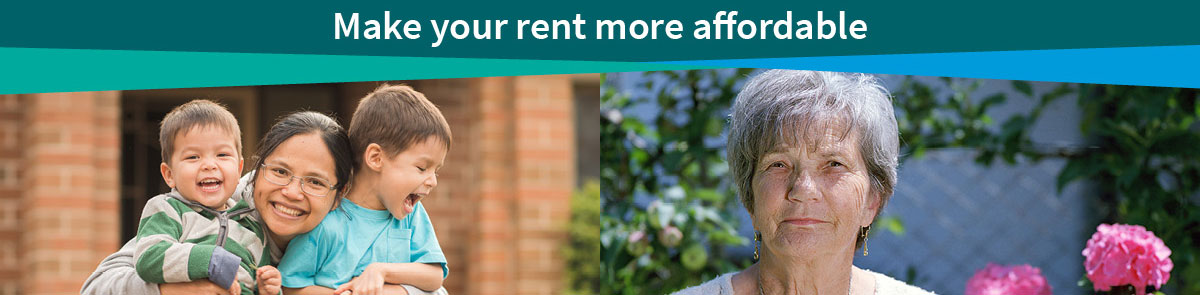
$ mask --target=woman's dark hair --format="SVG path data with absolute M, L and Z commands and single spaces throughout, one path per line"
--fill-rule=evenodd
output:
M 285 116 L 269 129 L 262 139 L 253 160 L 256 173 L 262 166 L 266 157 L 273 153 L 281 143 L 297 135 L 316 133 L 321 137 L 334 160 L 337 182 L 334 186 L 335 195 L 339 200 L 350 180 L 353 167 L 353 157 L 348 136 L 344 128 L 330 117 L 321 113 L 310 111 L 301 111 Z

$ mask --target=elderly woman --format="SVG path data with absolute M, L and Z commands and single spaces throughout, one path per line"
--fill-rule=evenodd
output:
M 755 264 L 742 271 L 723 275 L 704 284 L 683 290 L 682 294 L 931 294 L 883 275 L 855 267 L 852 260 L 860 247 L 863 256 L 868 254 L 866 234 L 874 220 L 892 195 L 897 178 L 898 150 L 898 129 L 889 97 L 885 89 L 869 76 L 823 72 L 770 70 L 751 79 L 737 97 L 732 110 L 728 149 L 730 168 L 741 200 L 751 217 L 755 231 Z

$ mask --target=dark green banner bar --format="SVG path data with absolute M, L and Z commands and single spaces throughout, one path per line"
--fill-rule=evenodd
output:
M 754 4 L 736 1 L 673 3 L 615 1 L 599 2 L 514 3 L 510 2 L 477 4 L 454 1 L 275 2 L 103 2 L 67 3 L 52 1 L 26 1 L 1 4 L 0 47 L 53 48 L 399 56 L 621 61 L 657 61 L 983 51 L 1180 45 L 1200 44 L 1194 13 L 1200 10 L 1200 3 L 1169 4 L 1141 1 L 1113 5 L 1100 2 L 965 2 L 959 1 L 915 2 L 907 1 L 836 3 L 829 1 L 795 1 Z M 696 39 L 697 20 L 710 24 L 709 39 Z M 618 27 L 599 27 L 601 20 L 625 22 L 624 35 Z M 340 28 L 359 29 L 358 40 L 347 36 Z M 674 40 L 668 32 L 672 20 L 678 21 Z M 801 28 L 805 21 L 811 24 L 808 32 Z M 373 20 L 378 31 L 369 32 Z M 406 23 L 415 20 L 419 28 Z

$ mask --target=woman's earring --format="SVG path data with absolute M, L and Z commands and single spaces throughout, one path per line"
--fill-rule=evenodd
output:
M 867 242 L 868 238 L 868 234 L 870 230 L 871 226 L 869 224 L 862 232 L 861 236 L 863 240 L 863 256 L 867 256 L 868 254 Z
M 754 260 L 758 261 L 760 257 L 759 254 L 760 242 L 761 236 L 760 232 L 756 231 L 755 232 L 755 237 L 754 235 L 755 243 L 754 256 Z

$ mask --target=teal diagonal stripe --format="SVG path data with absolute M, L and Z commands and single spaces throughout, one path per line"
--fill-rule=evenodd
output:
M 204 87 L 398 80 L 533 75 L 685 69 L 702 68 L 697 66 L 652 64 L 631 62 L 613 62 L 448 58 L 237 53 L 57 49 L 0 48 L 0 64 L 6 65 L 0 73 L 0 93 L 4 94 Z

